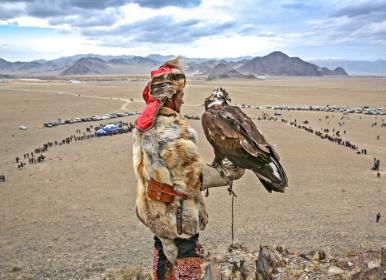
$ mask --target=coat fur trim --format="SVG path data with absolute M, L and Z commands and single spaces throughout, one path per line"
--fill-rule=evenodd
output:
M 136 204 L 138 217 L 154 234 L 163 239 L 188 238 L 204 229 L 208 221 L 208 217 L 203 196 L 200 190 L 201 184 L 202 162 L 196 144 L 197 134 L 178 113 L 166 107 L 162 107 L 154 124 L 150 129 L 144 132 L 135 129 L 133 134 L 134 138 L 133 155 L 134 171 L 137 177 L 137 197 Z M 176 219 L 177 199 L 169 204 L 147 199 L 146 192 L 150 178 L 174 186 L 174 190 L 189 197 L 184 203 L 182 228 L 183 232 L 180 236 L 177 232 Z M 170 256 L 174 255 L 173 246 L 169 246 L 170 251 L 166 253 Z

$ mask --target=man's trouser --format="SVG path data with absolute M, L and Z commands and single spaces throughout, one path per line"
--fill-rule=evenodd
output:
M 202 248 L 198 240 L 198 234 L 188 239 L 182 239 L 178 238 L 174 240 L 178 250 L 176 265 L 174 266 L 169 262 L 164 254 L 162 247 L 162 243 L 158 237 L 154 236 L 153 266 L 153 275 L 155 280 L 200 280 L 201 274 L 201 266 L 203 255 Z

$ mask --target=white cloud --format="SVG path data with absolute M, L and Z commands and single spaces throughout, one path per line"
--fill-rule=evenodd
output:
M 149 8 L 144 8 L 140 7 L 136 4 L 129 4 L 120 8 L 123 15 L 122 17 L 117 20 L 113 27 L 116 27 L 121 25 L 133 23 L 142 20 L 148 19 L 152 17 L 157 15 L 157 12 L 153 13 L 155 12 L 151 9 Z
M 136 4 L 128 4 L 120 8 L 124 15 L 124 16 L 119 19 L 114 26 L 118 26 L 133 23 L 144 20 L 159 16 L 171 16 L 177 21 L 185 21 L 191 19 L 195 19 L 208 21 L 223 22 L 227 21 L 234 20 L 234 18 L 227 10 L 219 9 L 222 7 L 228 7 L 229 4 L 224 4 L 227 2 L 231 3 L 231 1 L 217 1 L 223 3 L 220 5 L 215 5 L 216 0 L 212 4 L 210 0 L 211 5 L 204 2 L 201 6 L 188 9 L 170 6 L 159 9 L 155 9 L 145 8 L 141 7 Z
M 0 53 L 2 53 L 2 57 L 11 60 L 31 60 L 44 58 L 45 59 L 54 59 L 63 56 L 69 56 L 82 53 L 90 53 L 118 55 L 125 54 L 127 51 L 121 48 L 110 48 L 99 46 L 96 42 L 90 41 L 78 35 L 65 35 L 59 34 L 55 36 L 36 36 L 32 38 L 20 38 L 16 41 L 11 39 L 1 39 Z
M 271 38 L 261 37 L 232 35 L 224 37 L 222 36 L 205 37 L 200 39 L 192 45 L 185 46 L 182 48 L 174 47 L 174 53 L 179 51 L 184 53 L 178 53 L 180 54 L 192 57 L 233 57 L 249 55 L 256 55 L 265 54 L 273 50 L 282 48 L 286 43 L 286 39 L 282 38 Z
M 36 18 L 27 16 L 21 16 L 23 17 L 19 17 L 15 18 L 15 20 L 19 26 L 32 27 L 40 27 L 44 28 L 47 27 L 51 27 L 47 20 L 45 19 Z
M 386 19 L 385 21 L 373 23 L 369 25 L 369 30 L 371 30 L 373 32 L 377 33 L 384 32 L 386 35 Z
M 304 1 L 292 0 L 269 1 L 257 0 L 204 0 L 198 5 L 199 1 L 191 1 L 191 5 L 166 6 L 177 1 L 157 1 L 143 0 L 141 6 L 134 1 L 128 4 L 121 0 L 113 0 L 111 5 L 104 2 L 61 0 L 54 1 L 57 5 L 47 5 L 47 9 L 42 11 L 37 8 L 51 1 L 37 1 L 12 2 L 8 0 L 0 5 L 0 25 L 15 24 L 21 27 L 40 27 L 58 31 L 51 36 L 39 34 L 39 29 L 30 33 L 34 36 L 24 36 L 29 30 L 21 30 L 20 34 L 14 28 L 15 33 L 1 38 L 1 56 L 27 54 L 26 49 L 34 58 L 45 57 L 55 57 L 80 53 L 121 54 L 129 54 L 144 55 L 152 53 L 169 54 L 179 54 L 198 57 L 223 57 L 253 55 L 262 55 L 274 50 L 301 49 L 309 46 L 310 53 L 319 48 L 319 53 L 315 53 L 315 57 L 323 56 L 320 50 L 334 46 L 343 49 L 350 47 L 365 50 L 366 46 L 357 43 L 365 42 L 374 46 L 386 44 L 386 22 L 379 8 L 386 6 L 382 0 L 332 0 L 327 3 L 320 0 L 316 0 L 306 5 Z M 377 55 L 385 54 L 380 48 Z M 47 30 L 42 30 L 42 34 L 48 34 Z M 14 40 L 19 35 L 21 40 Z
M 46 19 L 42 19 L 28 16 L 19 16 L 21 17 L 17 17 L 10 19 L 4 20 L 0 20 L 0 25 L 9 25 L 9 24 L 13 25 L 17 25 L 21 27 L 33 27 L 46 28 L 50 28 L 51 26 Z

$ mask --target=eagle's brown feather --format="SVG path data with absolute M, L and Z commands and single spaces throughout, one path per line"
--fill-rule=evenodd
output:
M 279 161 L 279 157 L 274 149 L 272 145 L 270 145 L 251 119 L 238 107 L 228 105 L 226 100 L 230 100 L 227 92 L 221 88 L 214 90 L 213 94 L 207 99 L 205 104 L 206 110 L 202 116 L 202 124 L 206 137 L 214 149 L 215 155 L 214 164 L 220 163 L 223 158 L 226 158 L 239 167 L 252 170 L 260 180 L 269 192 L 274 191 L 283 192 L 287 184 L 287 176 Z
M 257 129 L 254 125 L 251 125 L 247 118 L 242 119 L 243 115 L 238 112 L 239 107 L 231 106 L 227 106 L 225 114 L 219 114 L 213 110 L 205 112 L 202 117 L 202 123 L 206 137 L 210 143 L 215 149 L 216 153 L 225 157 L 225 155 L 240 154 L 240 149 L 254 157 L 260 157 L 268 159 L 266 154 L 270 152 L 269 145 L 262 134 Z M 235 109 L 236 123 L 230 122 L 232 113 L 230 112 Z M 255 137 L 247 137 L 251 136 Z

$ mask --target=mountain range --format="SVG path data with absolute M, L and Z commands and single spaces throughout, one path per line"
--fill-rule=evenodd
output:
M 335 67 L 339 66 L 344 68 L 351 75 L 373 75 L 386 76 L 386 60 L 365 61 L 355 60 L 331 59 L 326 59 L 322 60 L 315 60 L 309 61 L 323 67 Z
M 148 75 L 150 71 L 169 59 L 174 57 L 155 54 L 149 55 L 145 57 L 128 55 L 116 56 L 88 54 L 81 54 L 73 56 L 60 58 L 52 60 L 37 60 L 29 62 L 10 62 L 0 58 L 0 75 L 28 75 L 33 76 L 56 75 L 68 76 L 87 75 L 125 75 L 129 74 L 144 75 Z M 261 75 L 284 76 L 313 76 L 336 75 L 347 75 L 345 69 L 339 66 L 334 66 L 332 71 L 325 66 L 321 67 L 315 64 L 305 61 L 298 57 L 291 57 L 279 51 L 275 51 L 265 56 L 259 57 L 247 57 L 216 59 L 196 58 L 184 57 L 185 70 L 188 75 L 193 75 L 204 76 L 211 80 L 228 78 L 253 79 Z

